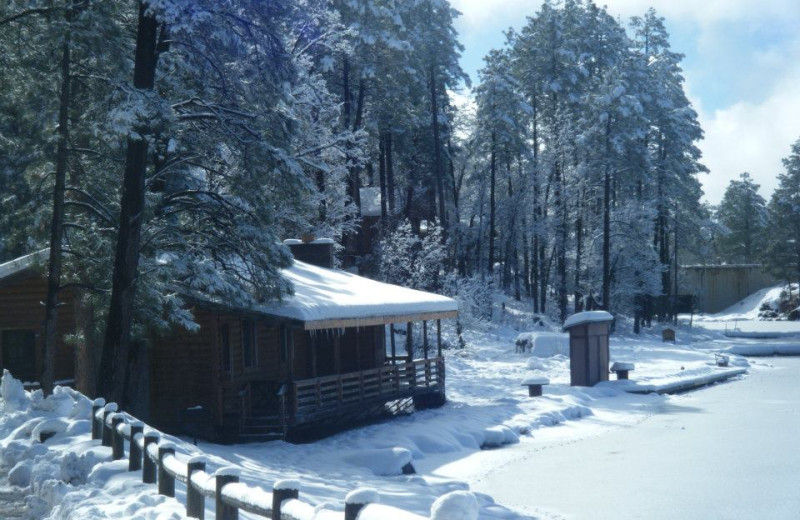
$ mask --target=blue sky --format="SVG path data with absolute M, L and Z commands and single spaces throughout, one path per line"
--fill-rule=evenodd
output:
M 597 4 L 606 5 L 611 14 L 625 21 L 631 16 L 643 14 L 651 5 L 666 19 L 673 49 L 686 55 L 683 65 L 688 93 L 707 137 L 699 145 L 704 154 L 703 162 L 712 172 L 701 176 L 707 201 L 717 204 L 729 182 L 747 170 L 761 186 L 761 194 L 768 199 L 777 184 L 777 174 L 783 171 L 781 159 L 789 153 L 791 143 L 800 138 L 800 0 L 608 0 Z M 465 48 L 461 64 L 476 82 L 483 56 L 491 49 L 501 47 L 505 39 L 502 32 L 511 27 L 519 29 L 541 4 L 541 0 L 450 0 L 452 5 L 464 14 L 455 23 Z

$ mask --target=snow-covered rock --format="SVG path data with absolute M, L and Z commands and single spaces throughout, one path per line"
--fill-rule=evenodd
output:
M 479 513 L 479 505 L 477 499 L 474 494 L 468 491 L 454 491 L 438 498 L 433 504 L 431 508 L 431 520 L 477 520 Z

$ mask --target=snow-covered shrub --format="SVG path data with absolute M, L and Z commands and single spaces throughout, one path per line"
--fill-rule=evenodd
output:
M 415 233 L 409 221 L 405 220 L 396 229 L 381 240 L 378 247 L 380 278 L 386 282 L 421 290 L 440 292 L 442 288 L 445 261 L 447 257 L 446 248 L 442 242 L 440 228 L 436 225 L 430 225 L 427 234 L 421 237 Z
M 467 277 L 460 277 L 452 272 L 445 281 L 445 294 L 457 300 L 459 304 L 460 321 L 465 326 L 470 328 L 479 327 L 482 323 L 490 320 L 494 293 L 488 280 L 482 280 L 479 276 Z

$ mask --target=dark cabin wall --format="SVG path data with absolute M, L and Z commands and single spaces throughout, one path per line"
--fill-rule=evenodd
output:
M 41 377 L 43 356 L 44 320 L 45 308 L 41 303 L 46 299 L 46 278 L 31 272 L 0 282 L 0 342 L 2 342 L 2 330 L 32 330 L 35 334 L 35 363 L 37 380 Z M 75 333 L 75 303 L 72 290 L 66 289 L 59 294 L 59 300 L 64 304 L 58 308 L 58 325 L 57 330 L 55 380 L 71 379 L 74 377 L 74 349 L 64 341 L 64 335 Z M 0 373 L 4 367 L 2 357 L 2 346 L 0 343 Z
M 215 339 L 217 334 L 215 313 L 206 310 L 194 309 L 193 313 L 200 329 L 194 332 L 176 327 L 169 333 L 153 338 L 150 350 L 151 378 L 151 420 L 154 426 L 173 431 L 180 430 L 181 423 L 180 411 L 191 407 L 202 406 L 212 420 L 218 421 L 219 412 L 217 385 L 219 374 L 216 365 L 218 358 Z

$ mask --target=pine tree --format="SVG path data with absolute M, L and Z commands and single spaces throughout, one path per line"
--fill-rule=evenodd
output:
M 729 184 L 717 209 L 716 216 L 719 223 L 725 228 L 726 232 L 718 238 L 720 252 L 727 263 L 752 263 L 759 257 L 765 244 L 768 214 L 765 200 L 758 193 L 759 185 L 754 183 L 748 172 L 740 174 L 740 180 L 732 180 Z

